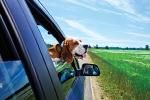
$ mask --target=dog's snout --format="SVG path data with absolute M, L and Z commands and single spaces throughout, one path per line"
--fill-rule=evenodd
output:
M 88 47 L 88 45 L 83 45 L 83 46 L 86 50 Z

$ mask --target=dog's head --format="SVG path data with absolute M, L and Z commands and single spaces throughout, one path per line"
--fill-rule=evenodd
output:
M 87 51 L 88 45 L 83 45 L 81 40 L 76 41 L 78 42 L 78 45 L 73 49 L 72 54 L 76 57 L 82 59 L 86 57 L 86 53 Z
M 78 57 L 76 58 L 81 58 L 81 59 L 85 57 L 87 51 L 87 47 L 89 46 L 85 45 L 82 45 L 82 41 L 81 40 L 71 39 L 73 38 L 69 38 L 65 39 L 65 41 L 63 43 L 62 52 L 61 56 L 67 63 L 71 63 L 73 60 L 73 56 Z

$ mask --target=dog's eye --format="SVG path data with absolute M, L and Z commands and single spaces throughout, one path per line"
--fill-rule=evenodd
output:
M 78 41 L 74 41 L 74 45 L 78 45 L 79 44 Z
M 79 42 L 82 42 L 82 40 L 79 40 Z

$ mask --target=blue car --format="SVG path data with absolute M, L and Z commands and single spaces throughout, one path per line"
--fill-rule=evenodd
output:
M 65 36 L 57 24 L 54 20 L 42 5 L 36 0 L 0 0 L 0 100 L 65 100 L 84 100 L 84 84 L 85 76 L 96 76 L 100 75 L 100 71 L 97 65 L 84 63 L 82 67 L 79 67 L 79 62 L 75 57 L 71 64 L 67 64 L 62 67 L 61 65 L 57 66 L 51 59 L 48 53 L 48 49 L 53 43 L 57 43 L 61 44 L 65 40 Z M 49 39 L 50 44 L 46 43 L 44 39 Z

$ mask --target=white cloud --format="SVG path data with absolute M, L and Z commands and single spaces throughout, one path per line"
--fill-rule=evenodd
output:
M 143 22 L 150 23 L 150 18 L 146 16 L 144 16 L 140 14 L 136 13 L 138 14 L 135 14 L 135 18 L 137 18 L 137 21 L 142 21 Z
M 140 14 L 138 14 L 138 13 L 133 15 L 126 13 L 124 13 L 124 15 L 131 19 L 132 19 L 132 21 L 140 22 L 145 23 L 150 23 L 150 18 L 146 16 L 144 16 Z
M 118 15 L 124 15 L 121 13 L 116 11 L 105 9 L 101 8 L 98 10 L 103 11 L 107 13 L 110 13 Z
M 111 10 L 102 8 L 99 7 L 101 6 L 96 6 L 95 3 L 96 5 L 98 1 L 96 0 L 87 0 L 83 2 L 84 1 L 72 0 L 64 0 L 67 2 L 78 6 L 86 8 L 92 11 L 99 12 L 103 12 L 110 13 L 118 15 L 122 15 L 122 14 L 116 11 Z
M 109 36 L 109 38 L 103 35 L 101 34 L 103 33 L 96 32 L 88 28 L 84 25 L 75 20 L 66 19 L 62 17 L 59 17 L 55 16 L 55 18 L 64 22 L 72 28 L 72 29 L 77 30 L 83 33 L 84 34 L 86 35 L 84 37 L 80 37 L 80 34 L 78 37 L 76 33 L 76 36 L 74 36 L 69 34 L 69 35 L 66 34 L 67 37 L 74 37 L 78 39 L 84 40 L 86 43 L 91 44 L 100 44 L 102 46 L 107 46 L 105 45 L 114 46 L 118 46 L 125 47 L 129 45 L 130 47 L 130 44 L 132 48 L 132 45 L 137 47 L 142 46 L 144 45 L 142 44 L 147 42 L 145 42 L 140 40 L 124 39 L 120 39 L 110 38 Z M 125 34 L 134 35 L 148 37 L 150 37 L 149 35 L 144 35 L 132 33 L 127 33 Z
M 79 30 L 88 36 L 92 37 L 90 38 L 98 39 L 102 41 L 109 41 L 109 39 L 101 35 L 101 33 L 98 33 L 91 30 L 87 28 L 83 25 L 75 21 L 66 19 L 64 21 L 70 26 L 75 29 L 78 29 Z
M 87 8 L 93 11 L 98 11 L 98 9 L 97 8 L 86 4 L 81 2 L 80 0 L 80 2 L 76 0 L 64 0 L 66 1 L 73 4 L 86 8 Z
M 122 40 L 109 38 L 105 36 L 101 35 L 102 33 L 95 32 L 92 30 L 91 30 L 85 26 L 73 20 L 65 19 L 64 21 L 70 26 L 73 28 L 78 30 L 84 33 L 85 34 L 86 34 L 85 38 L 86 36 L 91 37 L 88 39 L 92 39 L 97 41 L 110 42 L 108 43 L 112 42 L 117 43 L 123 42 L 121 43 L 126 42 L 127 42 L 127 40 Z M 132 40 L 128 40 L 129 43 L 130 42 L 135 42 Z
M 150 35 L 148 34 L 138 33 L 132 32 L 128 32 L 127 34 L 140 37 L 149 38 L 150 38 Z
M 115 8 L 120 10 L 123 11 L 123 14 L 132 19 L 139 22 L 150 23 L 150 18 L 139 13 L 138 12 L 135 8 L 132 2 L 130 1 L 132 0 L 103 0 Z
M 144 28 L 145 27 L 133 24 L 129 24 L 128 26 L 130 27 L 128 28 L 137 29 L 143 30 Z
M 123 15 L 124 17 L 124 15 L 133 20 L 133 21 L 146 23 L 150 23 L 150 18 L 147 16 L 145 16 L 140 13 L 136 10 L 134 6 L 133 1 L 129 0 L 102 0 L 106 3 L 110 5 L 118 10 L 109 10 L 111 9 L 101 8 L 102 7 L 95 5 L 99 3 L 97 2 L 101 2 L 103 1 L 93 0 L 86 1 L 82 0 L 78 1 L 80 0 L 65 0 L 66 2 L 82 7 L 89 9 L 93 11 L 99 12 L 103 12 L 110 13 L 118 15 Z M 121 11 L 116 11 L 119 10 Z
M 128 0 L 103 0 L 105 1 L 109 4 L 116 8 L 126 12 L 129 13 L 134 14 L 136 12 L 132 5 L 131 6 L 131 2 Z
M 86 39 L 90 39 L 89 38 L 94 40 L 98 40 L 102 42 L 113 42 L 111 40 L 106 37 L 101 35 L 103 33 L 99 33 L 95 32 L 94 31 L 89 29 L 84 25 L 74 20 L 66 19 L 62 17 L 55 16 L 55 18 L 64 22 L 71 27 L 71 28 L 76 29 L 82 32 L 84 33 L 82 34 L 86 34 L 85 35 L 84 39 L 86 36 Z M 72 36 L 68 36 L 67 34 L 67 37 L 74 37 Z M 83 37 L 80 38 L 83 39 Z

